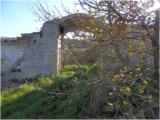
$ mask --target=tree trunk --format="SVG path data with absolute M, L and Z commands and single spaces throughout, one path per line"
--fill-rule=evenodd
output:
M 160 28 L 159 23 L 159 15 L 160 17 L 159 12 L 159 8 L 156 12 L 156 18 L 155 27 L 155 31 L 154 38 L 152 43 L 154 55 L 154 62 L 155 74 L 155 78 L 157 81 L 158 83 L 159 79 L 159 33 L 160 35 L 159 30 L 159 26 Z
M 99 53 L 97 61 L 98 63 L 98 67 L 97 65 L 98 69 L 98 76 L 99 80 L 104 80 L 105 78 L 105 68 L 104 55 L 104 49 L 105 45 L 104 47 L 104 41 L 100 40 L 97 42 L 99 43 L 98 46 L 98 55 Z
M 58 75 L 60 72 L 64 67 L 64 36 L 62 33 L 59 39 L 58 48 L 57 55 L 58 53 L 57 58 L 57 71 Z M 60 45 L 60 46 L 59 47 L 59 45 Z

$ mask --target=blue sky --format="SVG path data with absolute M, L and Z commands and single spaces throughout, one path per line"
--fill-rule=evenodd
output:
M 37 21 L 37 16 L 34 15 L 31 11 L 28 6 L 29 5 L 29 1 L 34 4 L 35 3 L 37 3 L 37 0 L 0 0 L 0 10 L 1 14 L 0 21 L 1 19 L 0 25 L 1 27 L 0 32 L 0 36 L 11 37 L 15 37 L 20 36 L 21 33 L 27 33 L 39 31 L 43 23 L 42 21 Z M 61 3 L 62 2 L 65 6 L 65 7 L 70 9 L 70 10 L 74 9 L 74 1 L 76 0 L 46 0 L 50 7 L 54 5 L 55 5 L 58 10 L 59 10 L 62 15 L 65 15 L 65 13 L 62 8 Z M 39 0 L 43 3 L 44 3 L 44 0 Z M 57 14 L 58 16 L 58 13 Z

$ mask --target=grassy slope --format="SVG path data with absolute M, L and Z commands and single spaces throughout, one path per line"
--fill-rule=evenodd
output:
M 135 70 L 132 70 L 126 67 L 122 73 L 126 77 L 122 77 L 118 74 L 112 77 L 111 83 L 114 84 L 110 86 L 102 80 L 100 84 L 93 81 L 98 79 L 96 73 L 96 67 L 93 65 L 85 65 L 80 67 L 76 66 L 69 66 L 64 69 L 59 76 L 43 77 L 39 77 L 30 82 L 23 84 L 19 88 L 5 91 L 1 94 L 1 118 L 27 118 L 25 119 L 34 118 L 43 118 L 47 119 L 52 118 L 52 119 L 57 118 L 112 118 L 147 118 L 149 119 L 158 118 L 158 99 L 156 90 L 153 76 L 150 71 L 146 72 L 145 71 L 146 75 L 141 73 L 139 69 Z M 91 78 L 92 82 L 85 80 Z M 116 90 L 114 89 L 116 86 Z
M 87 109 L 87 104 L 86 104 L 88 100 L 87 95 L 89 90 L 87 86 L 83 80 L 79 81 L 76 80 L 81 79 L 83 79 L 85 76 L 89 71 L 92 66 L 81 66 L 80 68 L 76 66 L 71 66 L 73 67 L 68 67 L 62 72 L 60 76 L 54 76 L 46 78 L 47 77 L 40 77 L 33 81 L 34 82 L 29 82 L 24 84 L 17 89 L 9 90 L 2 93 L 1 98 L 1 110 L 2 118 L 80 118 L 84 116 L 86 116 L 88 110 Z M 58 97 L 55 96 L 54 93 L 63 93 L 67 95 L 62 95 Z M 43 91 L 46 90 L 47 92 Z

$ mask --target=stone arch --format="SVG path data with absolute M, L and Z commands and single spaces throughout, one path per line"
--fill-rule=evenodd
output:
M 55 59 L 57 60 L 53 60 L 54 62 L 54 68 L 51 69 L 54 69 L 54 73 L 55 72 L 59 71 L 61 68 L 61 59 L 60 61 L 61 55 L 61 51 L 63 48 L 62 44 L 64 35 L 68 32 L 78 31 L 91 32 L 92 32 L 90 27 L 88 26 L 87 22 L 92 22 L 96 24 L 100 25 L 101 29 L 107 29 L 107 25 L 101 23 L 100 19 L 96 19 L 91 16 L 90 16 L 86 14 L 80 13 L 75 13 L 77 14 L 73 14 L 60 18 L 62 19 L 55 19 L 51 21 L 47 21 L 47 22 L 43 24 L 43 34 L 44 38 L 45 36 L 47 37 L 47 41 L 51 43 L 48 44 L 52 44 L 52 43 L 57 46 L 57 47 L 53 49 L 54 57 L 53 59 L 57 58 Z M 61 47 L 59 48 L 58 49 L 58 44 Z M 50 61 L 49 62 L 50 64 Z

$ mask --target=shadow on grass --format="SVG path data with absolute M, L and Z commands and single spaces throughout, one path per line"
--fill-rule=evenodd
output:
M 69 94 L 68 95 L 67 96 L 54 98 L 54 96 L 50 95 L 47 94 L 47 93 L 37 89 L 34 85 L 30 83 L 28 84 L 23 85 L 18 89 L 14 91 L 10 91 L 7 93 L 2 94 L 1 101 L 1 118 L 10 119 L 19 119 L 40 118 L 79 118 L 83 113 L 87 113 L 86 105 L 82 103 L 86 100 L 88 99 L 83 99 L 87 95 L 83 93 L 87 91 L 83 89 L 87 89 L 83 84 L 77 85 L 79 86 L 74 86 L 72 81 L 60 80 L 62 81 L 57 81 L 53 83 L 44 89 L 50 92 L 64 92 Z M 70 94 L 68 93 L 72 92 L 76 92 L 74 91 L 78 91 L 82 93 L 75 95 Z M 83 105 L 84 107 L 83 111 L 82 109 Z

